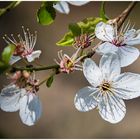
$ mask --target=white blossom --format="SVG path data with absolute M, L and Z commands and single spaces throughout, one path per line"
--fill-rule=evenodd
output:
M 37 32 L 35 32 L 35 35 L 31 34 L 29 30 L 30 29 L 27 29 L 27 33 L 24 28 L 25 27 L 22 27 L 23 29 L 24 38 L 23 39 L 19 33 L 18 37 L 19 41 L 18 41 L 14 38 L 13 34 L 11 34 L 11 38 L 6 35 L 4 36 L 6 37 L 3 37 L 7 44 L 14 44 L 16 47 L 14 52 L 10 60 L 10 63 L 11 65 L 23 58 L 26 58 L 28 62 L 30 62 L 34 61 L 37 57 L 38 59 L 41 53 L 41 51 L 39 50 L 34 51 L 35 43 L 36 45 L 37 36 Z
M 140 75 L 138 74 L 128 72 L 120 74 L 120 62 L 118 58 L 118 55 L 109 53 L 110 54 L 103 55 L 100 61 L 99 67 L 97 66 L 95 62 L 88 58 L 85 61 L 83 65 L 83 71 L 84 75 L 90 84 L 92 86 L 89 86 L 85 87 L 78 91 L 76 95 L 74 100 L 75 106 L 78 110 L 84 112 L 89 111 L 95 108 L 99 109 L 99 113 L 103 119 L 111 123 L 117 123 L 121 121 L 124 117 L 126 112 L 126 108 L 123 99 L 127 100 L 135 98 L 140 96 Z
M 34 125 L 36 121 L 40 118 L 42 111 L 41 103 L 38 96 L 36 92 L 37 92 L 38 88 L 36 84 L 37 81 L 30 79 L 32 81 L 28 81 L 28 85 L 24 88 L 20 88 L 17 84 L 13 83 L 10 84 L 1 90 L 0 99 L 0 108 L 4 111 L 8 112 L 12 112 L 19 111 L 19 114 L 22 122 L 26 125 L 30 126 Z
M 101 22 L 97 24 L 95 30 L 95 34 L 97 38 L 103 41 L 103 43 L 98 47 L 97 52 L 99 52 L 101 54 L 105 54 L 110 52 L 112 53 L 116 52 L 117 53 L 120 60 L 121 66 L 122 67 L 128 66 L 129 65 L 133 63 L 139 56 L 139 50 L 136 48 L 132 46 L 140 44 L 140 30 L 136 30 L 132 27 L 131 29 L 129 23 L 124 27 L 121 28 L 120 32 L 117 31 L 117 26 L 114 26 Z
M 85 1 L 60 1 L 53 5 L 54 8 L 59 12 L 65 14 L 69 14 L 70 10 L 69 8 L 69 4 L 71 4 L 77 6 L 81 6 L 88 3 L 90 1 L 87 0 Z

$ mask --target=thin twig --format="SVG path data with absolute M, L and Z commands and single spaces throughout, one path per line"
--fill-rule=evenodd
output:
M 21 3 L 21 1 L 14 1 L 9 4 L 9 5 L 4 8 L 0 8 L 0 16 L 4 15 L 7 11 L 8 12 L 13 9 Z
M 138 2 L 131 2 L 125 10 L 118 16 L 114 19 L 113 20 L 109 20 L 108 22 L 113 23 L 117 22 L 118 27 L 120 28 L 121 26 L 129 15 L 132 10 L 136 4 Z M 57 70 L 59 69 L 59 65 L 50 65 L 52 66 L 38 67 L 25 68 L 19 67 L 20 68 L 14 67 L 12 68 L 15 70 L 21 70 L 36 71 L 46 70 L 53 69 Z M 90 58 L 95 54 L 95 50 L 96 50 L 100 43 L 101 43 L 103 42 L 99 42 L 99 44 L 98 44 L 88 53 L 87 54 L 87 55 L 80 60 L 83 62 L 85 58 Z
M 19 70 L 24 71 L 22 70 L 33 71 L 40 71 L 44 70 L 57 69 L 55 70 L 59 69 L 59 65 L 49 65 L 51 66 L 37 67 L 15 67 L 11 68 L 14 70 L 12 71 L 18 71 Z

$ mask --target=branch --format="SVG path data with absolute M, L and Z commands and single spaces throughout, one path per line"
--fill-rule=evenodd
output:
M 113 20 L 109 20 L 108 22 L 113 23 L 117 22 L 118 27 L 120 28 L 121 26 L 129 15 L 132 10 L 136 4 L 138 2 L 131 2 L 125 10 L 118 16 L 114 19 Z M 29 68 L 25 67 L 27 68 L 21 67 L 14 67 L 11 69 L 16 70 L 22 70 L 33 71 L 37 71 L 46 70 L 53 69 L 57 70 L 59 69 L 59 65 L 50 65 L 52 66 L 40 67 L 33 67 Z M 95 51 L 97 48 L 102 42 L 98 42 L 100 43 L 98 44 L 88 53 L 87 54 L 84 58 L 81 59 L 81 62 L 83 62 L 85 58 L 91 58 L 95 53 Z
M 113 19 L 108 21 L 108 23 L 117 23 L 117 25 L 118 29 L 119 29 L 129 15 L 135 6 L 137 2 L 132 1 L 128 6 L 120 15 Z M 83 62 L 85 58 L 91 58 L 95 53 L 95 51 L 97 48 L 102 42 L 98 42 L 100 43 L 96 45 L 91 52 L 89 52 L 82 60 Z
M 37 67 L 25 67 L 27 68 L 23 67 L 12 67 L 13 72 L 14 71 L 19 71 L 17 70 L 24 71 L 22 70 L 33 71 L 39 71 L 53 69 L 58 70 L 59 69 L 59 65 L 49 65 L 51 66 Z
M 7 6 L 4 8 L 0 8 L 0 16 L 1 16 L 7 12 L 8 12 L 13 9 L 21 3 L 21 1 L 16 1 L 12 2 Z
M 131 2 L 125 10 L 116 18 L 114 19 L 116 20 L 115 23 L 116 21 L 119 29 L 121 26 L 127 18 L 131 12 L 132 10 L 135 6 L 137 2 L 136 1 L 134 2 L 135 1 Z

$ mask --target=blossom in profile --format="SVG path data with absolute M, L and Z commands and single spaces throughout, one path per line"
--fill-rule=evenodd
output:
M 7 86 L 6 86 L 1 90 L 0 99 L 0 107 L 3 111 L 10 112 L 14 112 L 19 111 L 19 114 L 22 122 L 26 125 L 30 126 L 34 125 L 36 121 L 40 118 L 42 111 L 41 103 L 37 94 L 37 92 L 39 89 L 39 81 L 35 79 L 35 76 L 30 76 L 27 78 L 26 76 L 24 79 L 23 75 L 27 76 L 27 74 L 25 74 L 25 71 L 22 75 L 20 72 L 17 72 L 11 77 L 13 81 Z
M 128 72 L 120 74 L 121 69 L 120 68 L 120 62 L 118 58 L 118 55 L 109 53 L 110 54 L 103 55 L 100 61 L 99 67 L 97 66 L 95 62 L 90 59 L 89 58 L 85 59 L 83 66 L 83 71 L 84 75 L 90 84 L 90 86 L 85 87 L 78 91 L 75 97 L 74 102 L 76 108 L 80 111 L 84 112 L 89 111 L 95 108 L 97 108 L 99 112 L 99 113 L 103 119 L 111 123 L 117 123 L 121 121 L 124 117 L 126 112 L 126 109 L 125 104 L 123 100 L 127 100 L 139 97 L 140 95 L 140 75 L 138 74 Z
M 23 58 L 26 58 L 28 62 L 30 62 L 34 61 L 37 57 L 38 59 L 41 53 L 41 51 L 39 50 L 34 51 L 35 43 L 36 45 L 37 36 L 37 32 L 34 33 L 36 34 L 31 34 L 28 28 L 27 27 L 27 31 L 23 28 L 25 27 L 22 27 L 23 31 L 24 37 L 21 37 L 20 33 L 18 36 L 18 41 L 14 38 L 13 34 L 11 34 L 11 38 L 6 35 L 3 38 L 7 44 L 14 44 L 15 46 L 15 50 L 11 58 L 10 63 L 11 65 Z
M 133 63 L 139 56 L 139 50 L 136 48 L 132 46 L 140 44 L 140 30 L 135 30 L 132 26 L 130 29 L 130 24 L 128 23 L 124 28 L 123 26 L 119 32 L 117 30 L 117 26 L 110 25 L 102 22 L 99 23 L 98 23 L 95 29 L 95 34 L 97 38 L 103 41 L 103 43 L 98 47 L 97 52 L 104 54 L 109 53 L 109 52 L 118 54 L 120 60 L 121 66 L 122 67 L 128 66 L 129 65 Z
M 91 2 L 87 0 L 85 1 L 60 1 L 53 5 L 54 8 L 59 12 L 65 14 L 69 14 L 70 10 L 69 5 L 70 4 L 77 6 L 81 6 L 87 4 L 89 2 Z
M 64 54 L 63 55 L 62 50 L 58 52 L 58 57 L 60 60 L 60 61 L 59 63 L 56 59 L 55 61 L 60 67 L 60 72 L 68 73 L 68 74 L 76 70 L 81 70 L 82 72 L 82 66 L 79 64 L 78 63 L 83 57 L 84 56 L 78 57 L 79 52 L 81 48 L 78 48 L 74 54 L 70 57 L 66 54 Z

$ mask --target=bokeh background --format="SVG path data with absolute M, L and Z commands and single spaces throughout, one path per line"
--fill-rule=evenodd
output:
M 82 72 L 76 72 L 68 75 L 64 74 L 57 75 L 53 84 L 51 88 L 46 88 L 45 84 L 40 88 L 39 95 L 42 102 L 43 110 L 42 116 L 38 122 L 32 127 L 28 127 L 21 123 L 18 112 L 14 113 L 7 113 L 0 110 L 0 138 L 140 138 L 140 98 L 135 99 L 131 100 L 125 102 L 127 107 L 127 112 L 125 117 L 120 123 L 116 124 L 111 124 L 103 120 L 99 115 L 97 110 L 95 110 L 85 113 L 78 112 L 75 108 L 73 102 L 74 97 L 76 92 L 81 88 L 89 84 L 83 76 Z M 64 34 L 67 31 L 69 23 L 76 22 L 88 17 L 99 16 L 99 9 L 101 2 L 92 1 L 92 2 L 80 7 L 70 5 L 70 14 L 68 15 L 57 13 L 56 20 L 52 25 L 48 26 L 43 26 L 38 24 L 36 20 L 36 13 L 42 2 L 23 2 L 17 7 L 11 11 L 0 17 L 0 52 L 6 44 L 2 38 L 3 35 L 6 34 L 10 35 L 12 33 L 16 35 L 22 33 L 21 28 L 22 25 L 29 28 L 32 33 L 36 29 L 38 32 L 38 37 L 36 45 L 36 49 L 41 49 L 43 53 L 42 54 L 40 60 L 41 64 L 54 64 L 53 58 L 57 58 L 57 52 L 61 49 L 69 54 L 73 53 L 74 49 L 70 47 L 57 47 L 55 44 Z M 125 9 L 129 2 L 106 2 L 106 11 L 108 16 L 112 18 L 118 15 L 121 11 Z M 132 24 L 135 23 L 136 28 L 140 28 L 140 20 L 139 16 L 140 12 L 140 3 L 138 3 L 129 17 Z M 121 71 L 129 71 L 133 72 L 140 73 L 140 58 L 134 63 Z M 3 74 L 0 78 L 0 89 L 9 82 Z M 46 71 L 42 71 L 37 74 L 39 78 L 43 78 L 49 73 Z M 93 58 L 98 64 L 100 56 L 96 55 Z M 8 4 L 7 2 L 0 2 L 0 8 Z

